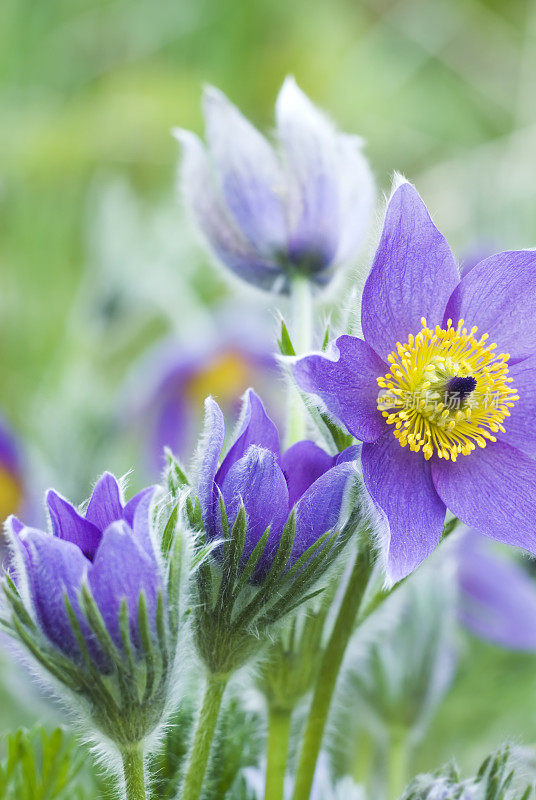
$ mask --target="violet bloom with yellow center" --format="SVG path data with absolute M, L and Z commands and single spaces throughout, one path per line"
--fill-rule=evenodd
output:
M 461 277 L 447 242 L 434 225 L 420 196 L 407 182 L 395 191 L 389 203 L 380 242 L 362 297 L 362 324 L 364 339 L 341 335 L 328 352 L 297 358 L 292 368 L 300 387 L 321 397 L 328 411 L 362 442 L 362 472 L 368 491 L 385 517 L 388 578 L 396 582 L 411 572 L 427 557 L 440 540 L 447 507 L 463 522 L 496 539 L 536 552 L 536 429 L 533 422 L 536 412 L 536 329 L 532 323 L 536 305 L 536 251 L 509 251 L 486 258 Z
M 203 401 L 209 395 L 216 397 L 225 415 L 233 415 L 239 408 L 242 395 L 250 385 L 255 385 L 267 400 L 270 407 L 282 411 L 281 388 L 276 379 L 276 365 L 271 336 L 271 318 L 261 309 L 251 313 L 234 304 L 216 309 L 213 316 L 214 328 L 209 330 L 201 325 L 187 341 L 172 339 L 164 340 L 153 347 L 140 359 L 126 384 L 119 404 L 122 424 L 126 422 L 137 438 L 142 438 L 148 457 L 150 472 L 160 471 L 166 462 L 164 452 L 166 446 L 183 459 L 193 450 L 201 426 Z
M 24 498 L 24 487 L 22 459 L 19 445 L 14 435 L 5 423 L 0 420 L 0 521 L 4 520 L 8 515 L 20 511 Z

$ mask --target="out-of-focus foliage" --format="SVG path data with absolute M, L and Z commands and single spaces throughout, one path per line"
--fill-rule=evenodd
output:
M 42 728 L 36 728 L 31 731 L 20 729 L 6 738 L 6 747 L 7 753 L 0 765 L 0 799 L 7 800 L 88 800 L 92 795 L 82 787 L 80 773 L 86 757 L 86 753 L 71 735 L 67 735 L 62 729 L 57 728 L 49 732 Z
M 508 747 L 487 758 L 481 765 L 476 777 L 463 781 L 455 767 L 451 765 L 433 775 L 418 776 L 405 791 L 401 800 L 530 800 L 534 795 L 534 783 L 515 768 L 520 767 L 511 755 Z

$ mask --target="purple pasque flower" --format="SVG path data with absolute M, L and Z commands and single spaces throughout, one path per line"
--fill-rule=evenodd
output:
M 304 390 L 315 393 L 354 436 L 363 441 L 362 464 L 364 482 L 373 499 L 385 516 L 388 545 L 387 569 L 390 580 L 397 581 L 415 569 L 438 544 L 448 507 L 461 521 L 498 540 L 536 552 L 536 426 L 536 328 L 532 322 L 536 308 L 536 251 L 508 251 L 482 260 L 462 278 L 446 240 L 435 227 L 419 194 L 406 182 L 395 191 L 389 203 L 379 246 L 362 297 L 362 338 L 340 335 L 329 353 L 308 355 L 294 361 L 294 377 Z
M 8 515 L 19 511 L 23 502 L 25 493 L 24 480 L 24 474 L 21 450 L 19 443 L 12 431 L 4 421 L 0 418 L 0 520 L 3 521 Z
M 16 583 L 28 598 L 38 624 L 48 640 L 68 657 L 78 663 L 81 659 L 81 651 L 67 612 L 64 596 L 68 598 L 77 617 L 89 651 L 99 665 L 104 668 L 107 662 L 80 607 L 80 592 L 83 584 L 89 588 L 112 640 L 119 649 L 123 649 L 119 617 L 122 604 L 126 602 L 132 644 L 137 651 L 141 645 L 138 624 L 138 612 L 140 593 L 144 594 L 149 624 L 156 630 L 155 619 L 159 592 L 163 589 L 160 570 L 151 539 L 150 524 L 150 510 L 154 488 L 144 489 L 125 504 L 118 481 L 109 473 L 104 473 L 96 484 L 85 513 L 81 513 L 69 502 L 53 490 L 48 491 L 46 500 L 51 523 L 52 533 L 25 526 L 13 515 L 8 520 L 7 527 L 14 545 Z
M 234 522 L 243 502 L 247 520 L 246 538 L 242 558 L 245 563 L 268 526 L 270 530 L 265 549 L 257 565 L 254 578 L 260 581 L 270 569 L 284 528 L 292 509 L 296 508 L 296 529 L 294 543 L 288 566 L 296 562 L 300 556 L 324 534 L 337 528 L 346 510 L 345 502 L 350 482 L 356 475 L 355 459 L 359 453 L 355 446 L 333 457 L 309 440 L 300 441 L 281 453 L 278 430 L 267 414 L 259 397 L 250 389 L 246 394 L 240 427 L 223 461 L 218 465 L 225 438 L 224 417 L 217 403 L 210 397 L 206 400 L 207 421 L 198 482 L 198 493 L 205 530 L 210 540 L 221 539 L 223 532 L 219 498 L 221 493 L 230 527 Z
M 151 472 L 160 472 L 165 464 L 164 447 L 168 447 L 182 459 L 193 450 L 202 422 L 203 401 L 209 395 L 216 396 L 226 416 L 238 410 L 242 396 L 249 386 L 254 385 L 268 398 L 269 407 L 277 409 L 281 405 L 281 393 L 276 376 L 277 365 L 273 350 L 269 316 L 259 309 L 252 313 L 232 304 L 216 310 L 213 316 L 214 327 L 209 329 L 204 325 L 193 331 L 189 330 L 187 340 L 167 339 L 151 348 L 136 366 L 125 387 L 120 403 L 122 423 L 133 429 L 137 439 L 142 438 L 146 447 Z
M 203 103 L 206 126 L 207 149 L 192 132 L 177 129 L 174 134 L 184 148 L 182 180 L 186 200 L 200 229 L 220 261 L 242 279 L 266 290 L 287 293 L 293 273 L 304 275 L 320 286 L 326 285 L 338 267 L 351 261 L 361 246 L 374 201 L 374 183 L 368 164 L 361 151 L 359 138 L 339 133 L 330 121 L 309 101 L 292 78 L 287 77 L 276 101 L 276 149 L 221 92 L 211 87 L 206 89 Z
M 532 652 L 536 652 L 536 581 L 523 566 L 505 553 L 501 553 L 491 541 L 474 530 L 470 530 L 463 534 L 457 546 L 457 572 L 460 596 L 459 605 L 459 616 L 463 625 L 476 636 L 510 649 Z

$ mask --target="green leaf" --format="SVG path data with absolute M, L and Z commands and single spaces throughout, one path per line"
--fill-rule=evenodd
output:
M 178 520 L 179 504 L 175 503 L 165 527 L 162 535 L 161 548 L 161 552 L 164 559 L 168 558 L 172 545 Z
M 245 585 L 249 582 L 260 559 L 265 549 L 269 537 L 270 527 L 268 527 L 263 534 L 255 546 L 244 568 L 241 573 L 236 592 L 237 596 L 241 592 Z
M 278 346 L 281 354 L 285 356 L 295 356 L 296 354 L 294 347 L 292 343 L 288 329 L 284 320 L 281 320 L 281 337 L 278 341 Z
M 95 795 L 89 787 L 88 776 L 81 773 L 87 753 L 74 739 L 59 728 L 50 732 L 39 727 L 29 731 L 21 729 L 7 736 L 6 747 L 7 753 L 0 765 L 0 797 L 4 800 L 89 800 Z
M 167 473 L 166 473 L 168 488 L 174 500 L 184 487 L 191 485 L 184 470 L 170 448 L 164 446 L 164 453 L 167 463 Z
M 145 658 L 146 676 L 146 684 L 142 703 L 146 703 L 150 697 L 155 683 L 156 669 L 156 662 L 151 629 L 148 613 L 145 594 L 142 590 L 139 595 L 138 606 L 138 627 Z

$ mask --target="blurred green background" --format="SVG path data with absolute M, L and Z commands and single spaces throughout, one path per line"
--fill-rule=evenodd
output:
M 272 126 L 274 98 L 285 75 L 293 72 L 302 88 L 347 131 L 364 135 L 380 191 L 388 191 L 392 171 L 399 170 L 415 183 L 460 257 L 473 248 L 531 247 L 536 243 L 536 3 L 526 0 L 321 0 L 256 0 L 248 3 L 241 0 L 1 0 L 0 15 L 0 407 L 29 444 L 47 455 L 59 477 L 72 468 L 73 454 L 62 448 L 66 428 L 77 429 L 79 410 L 91 394 L 93 420 L 108 413 L 111 393 L 116 390 L 135 355 L 170 327 L 139 298 L 128 309 L 124 336 L 113 336 L 98 320 L 106 312 L 106 281 L 151 280 L 157 257 L 150 248 L 134 271 L 120 272 L 143 243 L 144 229 L 135 223 L 153 208 L 166 208 L 168 261 L 179 275 L 189 273 L 189 254 L 196 248 L 174 202 L 177 147 L 169 132 L 176 125 L 201 131 L 200 92 L 204 82 L 216 84 L 262 128 Z M 536 742 L 536 656 L 504 653 L 488 645 L 472 643 L 454 687 L 415 763 L 415 768 L 433 768 L 453 755 L 469 770 L 487 750 L 509 737 L 524 743 Z M 32 717 L 17 699 L 0 703 L 0 723 L 4 729 Z M 207 291 L 202 256 L 195 254 L 201 272 L 189 277 L 207 303 L 219 293 L 219 283 Z M 102 201 L 102 188 L 112 181 L 120 187 L 110 210 Z M 105 250 L 95 239 L 96 218 L 107 227 Z M 61 394 L 70 419 L 51 412 Z M 92 439 L 92 424 L 84 417 L 86 440 Z M 80 481 L 94 477 L 78 463 Z

